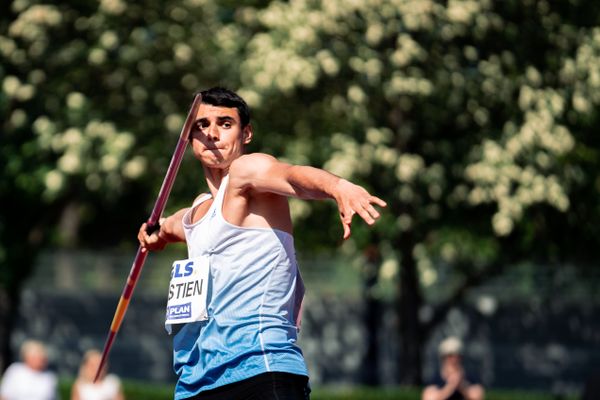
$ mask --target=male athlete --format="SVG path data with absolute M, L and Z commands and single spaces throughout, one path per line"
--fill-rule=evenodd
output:
M 363 188 L 320 169 L 283 163 L 271 156 L 259 153 L 244 154 L 244 148 L 253 138 L 248 105 L 235 93 L 223 88 L 213 88 L 201 93 L 202 99 L 190 136 L 194 156 L 201 162 L 210 193 L 200 195 L 190 208 L 183 209 L 161 220 L 160 229 L 149 235 L 143 223 L 138 236 L 144 251 L 162 249 L 170 242 L 187 242 L 189 259 L 174 263 L 167 307 L 167 328 L 174 332 L 174 368 L 179 377 L 175 391 L 175 399 L 204 399 L 303 400 L 309 398 L 308 373 L 302 353 L 296 343 L 304 288 L 295 257 L 288 197 L 307 199 L 334 199 L 338 205 L 345 239 L 350 236 L 352 218 L 356 213 L 371 226 L 380 215 L 373 205 L 385 207 L 384 201 L 370 194 Z

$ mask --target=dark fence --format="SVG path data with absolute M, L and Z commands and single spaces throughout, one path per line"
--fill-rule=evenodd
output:
M 594 302 L 550 292 L 546 296 L 526 299 L 521 296 L 497 296 L 498 285 L 508 290 L 509 283 L 496 283 L 474 290 L 464 303 L 450 311 L 445 321 L 430 338 L 424 357 L 423 373 L 426 379 L 436 373 L 438 366 L 436 346 L 448 333 L 465 337 L 467 369 L 478 375 L 488 387 L 534 389 L 563 393 L 577 393 L 590 372 L 600 365 L 600 307 Z M 372 378 L 369 373 L 376 370 L 380 385 L 395 384 L 402 368 L 397 362 L 398 350 L 397 321 L 389 301 L 383 298 L 380 312 L 375 316 L 377 329 L 371 332 L 366 330 L 364 304 L 361 300 L 360 278 L 352 278 L 346 265 L 345 290 L 329 290 L 321 284 L 336 277 L 311 276 L 316 269 L 324 274 L 336 274 L 335 269 L 321 266 L 314 270 L 309 266 L 305 275 L 308 290 L 300 339 L 300 344 L 306 356 L 314 384 L 361 384 Z M 83 352 L 91 347 L 102 348 L 121 291 L 84 285 L 80 277 L 61 289 L 56 277 L 44 276 L 41 271 L 23 295 L 17 330 L 12 338 L 15 348 L 24 338 L 40 338 L 50 345 L 53 367 L 62 375 L 75 376 Z M 168 382 L 175 381 L 171 366 L 171 342 L 163 327 L 165 296 L 150 287 L 163 288 L 152 282 L 152 272 L 135 294 L 111 355 L 111 370 L 124 378 Z M 373 335 L 378 345 L 377 354 L 367 354 L 368 335 Z M 128 273 L 121 268 L 118 280 L 119 290 Z M 62 262 L 63 276 L 69 276 Z

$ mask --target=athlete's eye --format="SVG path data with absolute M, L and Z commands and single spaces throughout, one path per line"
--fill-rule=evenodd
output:
M 223 127 L 228 129 L 232 127 L 232 124 L 229 122 L 224 122 L 223 125 Z
M 196 128 L 201 131 L 209 127 L 209 123 L 206 121 L 201 121 L 196 124 Z

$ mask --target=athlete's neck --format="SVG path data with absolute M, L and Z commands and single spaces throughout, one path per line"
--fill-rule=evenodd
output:
M 218 168 L 212 168 L 204 167 L 205 176 L 209 189 L 214 197 L 219 189 L 221 184 L 223 180 L 228 174 L 229 168 L 224 169 Z

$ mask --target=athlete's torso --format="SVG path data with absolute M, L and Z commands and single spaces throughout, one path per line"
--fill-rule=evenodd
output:
M 190 258 L 206 256 L 210 263 L 210 279 L 208 295 L 208 320 L 184 325 L 174 337 L 174 366 L 179 378 L 176 390 L 176 399 L 182 399 L 204 391 L 270 371 L 286 372 L 303 375 L 308 375 L 300 349 L 296 346 L 297 326 L 304 289 L 296 262 L 293 238 L 289 233 L 277 229 L 240 227 L 227 222 L 222 214 L 223 200 L 228 180 L 226 176 L 211 206 L 200 220 L 192 222 L 194 207 L 184 215 L 183 224 Z M 209 200 L 209 195 L 199 199 L 197 203 Z

